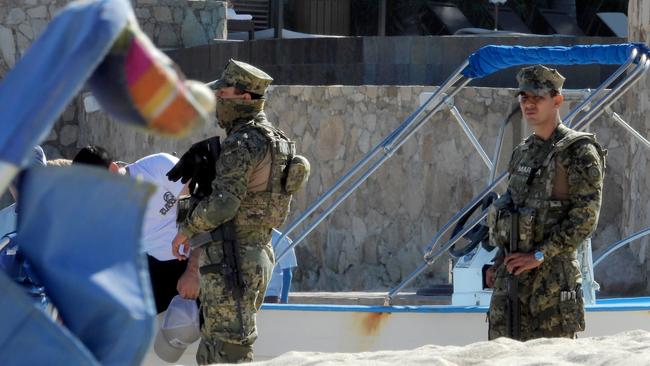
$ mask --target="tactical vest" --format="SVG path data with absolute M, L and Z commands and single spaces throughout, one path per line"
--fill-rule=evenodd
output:
M 266 187 L 262 187 L 258 192 L 249 190 L 241 202 L 239 210 L 234 219 L 235 225 L 246 226 L 260 226 L 272 228 L 279 227 L 285 222 L 289 212 L 292 195 L 295 191 L 294 188 L 301 188 L 306 182 L 309 171 L 302 175 L 295 173 L 301 169 L 295 162 L 301 159 L 296 159 L 295 144 L 280 130 L 266 123 L 262 123 L 257 119 L 245 126 L 256 129 L 267 139 L 270 148 L 265 160 L 270 159 L 270 168 Z M 302 181 L 296 186 L 295 176 Z
M 597 143 L 593 134 L 579 132 L 563 127 L 559 127 L 563 135 L 558 142 L 550 147 L 550 151 L 532 154 L 525 144 L 519 156 L 513 156 L 514 160 L 509 169 L 510 177 L 508 187 L 508 191 L 495 202 L 489 213 L 488 220 L 490 228 L 490 238 L 493 244 L 508 248 L 510 237 L 511 215 L 515 212 L 518 216 L 518 247 L 520 252 L 530 252 L 535 250 L 535 245 L 543 243 L 551 228 L 567 217 L 571 202 L 568 198 L 568 178 L 565 169 L 556 163 L 558 154 L 579 141 L 588 141 L 597 148 L 604 169 L 606 151 Z

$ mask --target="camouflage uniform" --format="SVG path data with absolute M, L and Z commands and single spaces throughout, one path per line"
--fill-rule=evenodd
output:
M 204 323 L 202 329 L 202 338 L 197 355 L 198 364 L 246 362 L 253 359 L 253 344 L 257 336 L 255 315 L 262 304 L 265 291 L 273 270 L 274 258 L 271 243 L 271 228 L 281 226 L 288 214 L 291 195 L 282 188 L 283 173 L 294 153 L 294 144 L 280 131 L 269 124 L 263 111 L 264 99 L 234 100 L 217 98 L 217 117 L 219 125 L 226 130 L 227 136 L 222 143 L 221 155 L 216 164 L 216 177 L 212 185 L 212 195 L 200 202 L 180 227 L 181 232 L 191 237 L 198 233 L 212 230 L 227 222 L 234 220 L 240 271 L 245 285 L 243 298 L 238 305 L 227 285 L 223 272 L 202 273 L 200 297 L 203 310 Z M 231 60 L 218 81 L 212 85 L 214 89 L 231 86 L 262 97 L 273 79 L 264 72 L 248 64 Z M 223 262 L 222 241 L 215 241 L 204 246 L 199 262 L 201 268 Z
M 605 152 L 595 140 L 593 135 L 572 130 L 560 123 L 547 141 L 532 134 L 514 150 L 509 165 L 509 179 L 507 192 L 495 202 L 489 214 L 490 241 L 500 247 L 495 262 L 495 284 L 488 314 L 489 324 L 489 340 L 507 335 L 508 274 L 503 260 L 509 246 L 510 236 L 511 215 L 514 211 L 518 216 L 518 252 L 530 253 L 539 251 L 545 256 L 540 266 L 517 276 L 519 284 L 518 293 L 520 316 L 520 340 L 544 337 L 565 337 L 574 338 L 577 332 L 584 330 L 584 311 L 581 287 L 582 280 L 577 258 L 577 249 L 596 229 L 601 203 Z M 542 96 L 552 90 L 561 91 L 564 78 L 556 71 L 539 65 L 522 69 L 517 76 L 521 90 Z

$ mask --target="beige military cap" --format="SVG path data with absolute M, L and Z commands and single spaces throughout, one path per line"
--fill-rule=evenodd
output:
M 542 65 L 533 66 L 522 68 L 518 73 L 516 77 L 519 84 L 519 91 L 531 92 L 536 95 L 547 95 L 551 90 L 555 90 L 561 92 L 565 79 L 557 70 L 546 67 Z
M 231 59 L 226 66 L 219 79 L 207 84 L 214 90 L 232 86 L 244 91 L 260 95 L 264 95 L 267 88 L 273 80 L 272 77 L 263 71 L 247 63 Z

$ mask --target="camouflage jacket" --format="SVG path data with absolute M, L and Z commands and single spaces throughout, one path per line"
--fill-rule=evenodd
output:
M 510 174 L 507 193 L 494 204 L 497 209 L 504 201 L 508 201 L 517 208 L 519 219 L 519 252 L 528 252 L 539 250 L 543 252 L 546 260 L 562 254 L 572 256 L 583 241 L 593 234 L 597 224 L 601 204 L 604 168 L 605 151 L 595 141 L 592 135 L 576 132 L 560 124 L 546 142 L 533 134 L 515 149 L 512 155 L 508 170 Z M 503 248 L 509 242 L 509 232 L 505 229 L 499 231 L 499 225 L 491 219 L 491 240 Z M 497 264 L 503 259 L 502 249 L 496 260 Z
M 258 129 L 248 127 L 248 123 L 255 118 L 262 123 L 268 123 L 263 112 L 259 112 L 255 115 L 243 116 L 233 122 L 232 127 L 226 129 L 228 134 L 222 143 L 220 157 L 216 163 L 216 179 L 212 182 L 213 191 L 209 197 L 201 201 L 187 218 L 180 226 L 180 232 L 190 237 L 200 232 L 210 231 L 218 227 L 222 224 L 234 218 L 247 194 L 249 181 L 254 167 L 264 159 L 269 149 L 269 144 L 267 139 Z

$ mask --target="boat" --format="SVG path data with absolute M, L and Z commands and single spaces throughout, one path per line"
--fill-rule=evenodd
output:
M 291 351 L 334 352 L 356 352 L 413 349 L 427 344 L 446 345 L 465 345 L 487 339 L 487 313 L 491 292 L 485 285 L 485 268 L 491 264 L 496 251 L 470 235 L 484 228 L 490 197 L 505 178 L 505 173 L 498 175 L 496 164 L 499 159 L 505 129 L 516 112 L 517 105 L 504 120 L 498 134 L 494 156 L 490 158 L 458 110 L 451 112 L 490 171 L 487 186 L 441 228 L 427 245 L 422 264 L 384 295 L 383 304 L 366 305 L 308 304 L 265 304 L 258 316 L 260 338 L 256 343 L 256 354 L 263 358 L 272 357 Z M 586 91 L 584 100 L 562 118 L 564 123 L 577 130 L 585 129 L 635 83 L 650 67 L 650 53 L 645 45 L 624 45 L 557 47 L 530 47 L 486 46 L 476 51 L 414 112 L 398 127 L 349 170 L 284 230 L 284 237 L 302 227 L 291 247 L 299 245 L 311 231 L 329 215 L 435 113 L 445 106 L 453 107 L 452 97 L 472 80 L 512 66 L 534 64 L 568 64 L 573 65 L 599 63 L 622 65 L 595 90 Z M 649 234 L 649 227 L 612 244 L 593 260 L 590 240 L 579 250 L 586 307 L 586 329 L 579 337 L 603 336 L 636 329 L 650 331 L 650 297 L 597 299 L 598 284 L 594 281 L 593 268 L 615 251 Z M 442 304 L 424 305 L 395 305 L 395 300 L 399 293 L 432 263 L 448 254 L 457 259 L 453 272 L 453 293 Z M 650 142 L 614 112 L 610 112 L 611 118 L 646 149 L 650 148 Z M 455 247 L 464 237 L 471 243 L 460 250 Z M 290 248 L 275 255 L 281 258 Z M 442 240 L 451 230 L 451 239 Z M 612 57 L 615 52 L 620 56 L 615 62 Z M 621 47 L 630 47 L 620 54 Z

